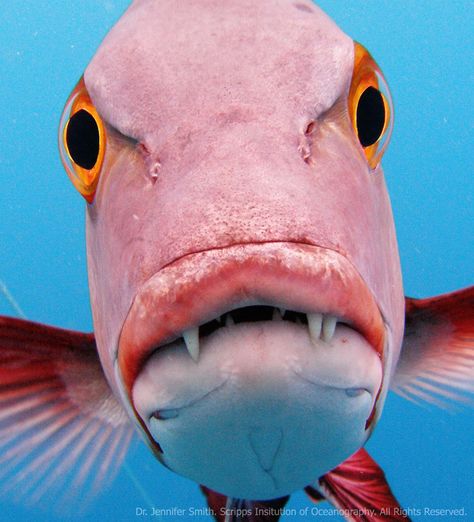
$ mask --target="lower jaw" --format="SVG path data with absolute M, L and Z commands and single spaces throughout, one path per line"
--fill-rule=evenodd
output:
M 196 482 L 228 496 L 238 498 L 267 500 L 291 494 L 315 482 L 320 477 L 336 467 L 359 449 L 367 441 L 364 429 L 365 413 L 358 411 L 344 412 L 348 407 L 343 391 L 328 390 L 302 385 L 299 392 L 293 391 L 287 394 L 284 400 L 279 401 L 278 411 L 270 398 L 253 402 L 239 401 L 241 408 L 235 408 L 231 414 L 227 408 L 213 407 L 211 412 L 203 405 L 185 415 L 170 428 L 153 430 L 164 449 L 163 461 L 171 470 Z M 222 393 L 222 403 L 235 400 L 235 390 L 231 388 Z M 339 403 L 341 407 L 338 413 L 323 403 Z M 306 400 L 300 400 L 303 393 Z M 202 440 L 198 445 L 196 438 Z
M 163 450 L 163 462 L 174 471 L 220 492 L 237 498 L 258 499 L 276 498 L 304 487 L 342 462 L 364 444 L 368 436 L 365 424 L 373 406 L 374 396 L 381 380 L 381 364 L 377 354 L 356 332 L 343 326 L 338 327 L 330 344 L 311 342 L 306 328 L 297 325 L 256 323 L 251 325 L 237 325 L 221 331 L 204 340 L 202 353 L 198 363 L 193 362 L 183 344 L 176 343 L 158 351 L 149 361 L 137 381 L 133 391 L 134 403 L 149 431 Z

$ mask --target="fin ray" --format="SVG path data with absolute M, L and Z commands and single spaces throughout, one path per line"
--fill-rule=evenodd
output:
M 394 496 L 386 480 L 385 475 L 382 470 L 363 448 L 334 470 L 320 478 L 316 487 L 305 488 L 306 493 L 313 501 L 318 502 L 324 497 L 337 508 L 347 514 L 346 519 L 355 522 L 371 522 L 390 521 L 395 522 L 410 521 Z
M 456 403 L 470 406 L 474 406 L 474 286 L 465 289 L 432 298 L 419 300 L 406 298 L 406 324 L 404 341 L 400 358 L 391 389 L 401 396 L 418 403 L 422 401 L 447 409 L 453 408 Z
M 124 457 L 133 436 L 133 427 L 121 405 L 115 398 L 104 376 L 97 354 L 93 335 L 59 329 L 19 319 L 0 317 L 0 495 L 9 492 L 23 501 L 40 502 L 47 495 L 54 495 L 57 500 L 83 497 L 112 479 Z

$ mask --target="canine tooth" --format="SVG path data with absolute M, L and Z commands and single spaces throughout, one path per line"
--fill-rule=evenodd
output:
M 199 344 L 199 326 L 186 331 L 182 333 L 187 348 L 190 355 L 195 362 L 198 362 L 200 349 Z
M 317 341 L 320 339 L 323 320 L 323 315 L 320 313 L 313 313 L 307 314 L 308 326 L 310 336 L 313 341 Z
M 272 318 L 273 321 L 280 321 L 282 320 L 282 316 L 280 310 L 276 308 L 274 308 Z
M 285 316 L 286 310 L 284 308 L 280 308 L 278 309 L 280 313 L 282 318 L 283 318 L 284 314 Z
M 322 331 L 322 337 L 325 342 L 330 342 L 334 334 L 337 323 L 337 318 L 333 316 L 324 316 L 323 320 Z
M 226 316 L 225 324 L 226 328 L 227 326 L 231 326 L 235 324 L 233 319 L 230 313 L 229 312 Z

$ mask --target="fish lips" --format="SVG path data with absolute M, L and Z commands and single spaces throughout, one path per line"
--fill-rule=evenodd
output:
M 305 313 L 321 313 L 334 315 L 360 333 L 379 355 L 383 363 L 385 332 L 383 318 L 372 293 L 352 263 L 342 254 L 332 249 L 300 243 L 268 242 L 256 244 L 239 244 L 185 255 L 162 268 L 138 289 L 123 326 L 118 346 L 118 364 L 126 395 L 130 397 L 134 382 L 149 357 L 159 348 L 182 336 L 183 332 L 213 319 L 232 309 L 253 305 L 270 305 Z

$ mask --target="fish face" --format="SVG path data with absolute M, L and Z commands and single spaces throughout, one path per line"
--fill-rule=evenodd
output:
M 298 489 L 334 467 L 363 445 L 377 421 L 401 346 L 404 304 L 393 218 L 381 168 L 362 142 L 351 107 L 354 79 L 365 82 L 365 75 L 354 74 L 358 56 L 353 43 L 312 2 L 188 2 L 185 7 L 174 1 L 152 2 L 136 1 L 106 39 L 83 76 L 86 90 L 103 122 L 108 142 L 94 196 L 88 194 L 87 235 L 91 300 L 99 352 L 107 376 L 159 458 L 172 469 L 223 493 L 244 498 L 273 498 Z
M 275 498 L 304 487 L 354 453 L 366 440 L 371 429 L 370 420 L 381 385 L 383 348 L 385 334 L 383 320 L 372 296 L 358 274 L 343 256 L 331 250 L 301 244 L 271 243 L 236 245 L 185 256 L 160 271 L 143 286 L 135 298 L 122 332 L 119 350 L 119 364 L 126 382 L 133 383 L 132 400 L 148 434 L 157 445 L 163 462 L 173 470 L 235 498 Z M 140 369 L 133 366 L 141 357 L 146 355 L 146 361 Z M 358 295 L 358 303 L 348 296 Z

